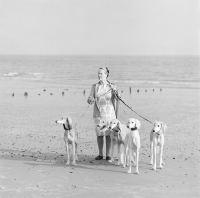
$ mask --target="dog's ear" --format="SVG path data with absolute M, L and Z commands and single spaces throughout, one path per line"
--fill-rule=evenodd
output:
M 72 119 L 69 117 L 67 117 L 66 120 L 66 124 L 68 129 L 71 130 L 72 128 Z
M 121 126 L 120 120 L 119 122 L 118 120 L 117 127 L 121 130 L 122 127 Z
M 161 127 L 162 125 L 163 132 L 165 132 L 167 128 L 167 125 L 163 122 L 161 122 Z
M 139 120 L 135 119 L 137 129 L 140 129 L 141 125 L 141 124 Z

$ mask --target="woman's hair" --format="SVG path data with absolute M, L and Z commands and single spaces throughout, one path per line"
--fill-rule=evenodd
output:
M 101 67 L 100 69 L 104 70 L 107 74 L 107 78 L 109 75 L 109 71 L 107 67 Z

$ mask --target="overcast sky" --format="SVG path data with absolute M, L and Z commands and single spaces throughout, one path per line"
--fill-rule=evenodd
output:
M 89 55 L 199 55 L 199 1 L 197 0 L 0 0 L 0 54 L 40 54 Z

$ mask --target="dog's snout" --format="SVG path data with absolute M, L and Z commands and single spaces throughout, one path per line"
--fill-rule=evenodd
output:
M 155 132 L 155 130 L 152 131 Z
M 129 126 L 126 127 L 129 128 Z
M 57 123 L 57 119 L 55 122 Z

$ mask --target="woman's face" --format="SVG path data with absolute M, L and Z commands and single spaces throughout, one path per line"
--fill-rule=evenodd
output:
M 100 80 L 105 81 L 107 78 L 107 74 L 103 69 L 99 69 L 98 74 L 99 81 Z

